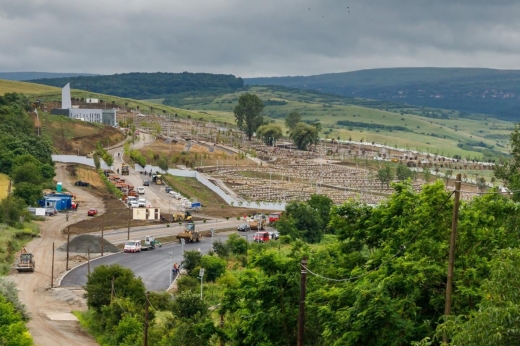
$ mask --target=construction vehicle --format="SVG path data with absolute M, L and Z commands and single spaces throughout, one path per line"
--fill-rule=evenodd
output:
M 186 243 L 187 242 L 199 242 L 200 240 L 200 236 L 199 232 L 195 230 L 195 224 L 192 222 L 185 224 L 185 228 L 184 232 L 177 234 L 177 238 L 181 243 L 181 239 L 184 239 Z
M 188 211 L 184 211 L 186 212 L 178 212 L 174 214 L 173 215 L 173 221 L 176 222 L 184 222 L 182 221 L 192 222 L 192 216 L 190 212 Z
M 253 230 L 264 230 L 266 225 L 266 219 L 265 215 L 261 214 L 257 214 L 256 216 L 255 214 L 251 220 L 248 220 L 248 224 L 250 225 L 252 231 Z
M 129 166 L 127 164 L 123 163 L 121 169 L 121 175 L 129 175 Z
M 19 272 L 34 272 L 35 270 L 35 261 L 32 253 L 30 253 L 26 252 L 25 247 L 20 255 L 20 256 L 19 260 L 15 267 L 15 269 Z
M 152 250 L 156 248 L 157 247 L 161 247 L 162 245 L 160 241 L 155 239 L 153 236 L 145 236 L 145 238 L 142 242 L 141 240 L 141 250 L 144 251 Z
M 159 174 L 155 174 L 157 175 L 153 175 L 152 180 L 155 184 L 160 185 L 164 184 L 163 183 L 162 176 Z

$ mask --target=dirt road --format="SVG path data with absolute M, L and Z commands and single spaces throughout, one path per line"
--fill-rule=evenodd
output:
M 56 249 L 66 241 L 61 234 L 61 230 L 68 224 L 72 224 L 87 217 L 88 208 L 96 208 L 103 214 L 104 206 L 100 199 L 79 188 L 74 186 L 63 165 L 56 164 L 56 180 L 62 182 L 65 189 L 76 194 L 80 207 L 78 211 L 70 213 L 68 223 L 65 214 L 60 213 L 40 223 L 41 237 L 33 240 L 27 245 L 27 249 L 35 255 L 36 265 L 36 272 L 20 274 L 16 273 L 11 273 L 11 278 L 16 282 L 20 291 L 19 296 L 21 301 L 26 305 L 31 316 L 31 320 L 28 324 L 29 330 L 34 339 L 36 345 L 46 346 L 63 345 L 97 345 L 94 339 L 84 331 L 71 311 L 87 309 L 81 297 L 82 290 L 69 290 L 61 288 L 51 289 L 52 245 L 54 241 Z M 57 280 L 65 270 L 65 253 L 55 251 L 54 286 L 57 284 Z M 69 267 L 76 264 L 69 263 Z

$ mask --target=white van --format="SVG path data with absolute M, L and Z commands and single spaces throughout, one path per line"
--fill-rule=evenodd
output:
M 137 198 L 134 196 L 128 196 L 127 198 L 127 202 L 126 200 L 128 206 L 130 206 L 133 202 L 137 203 Z
M 145 194 L 145 190 L 144 186 L 139 186 L 141 187 L 137 187 L 137 192 L 140 196 L 141 195 Z

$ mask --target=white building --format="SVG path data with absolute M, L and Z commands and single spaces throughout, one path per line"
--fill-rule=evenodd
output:
M 112 126 L 117 126 L 117 116 L 116 109 L 85 109 L 72 107 L 70 89 L 70 83 L 67 83 L 62 89 L 62 105 L 61 109 L 55 109 L 51 110 L 51 114 L 68 116 L 68 117 L 89 122 L 101 123 Z M 91 101 L 99 101 L 96 99 L 86 99 L 93 103 L 95 103 Z

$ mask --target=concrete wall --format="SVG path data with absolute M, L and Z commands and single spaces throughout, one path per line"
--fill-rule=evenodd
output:
M 52 159 L 54 162 L 73 163 L 81 164 L 86 165 L 91 167 L 95 167 L 93 158 L 88 158 L 84 156 L 70 155 L 52 155 Z M 108 165 L 101 159 L 100 158 L 101 168 L 104 169 L 109 169 Z
M 138 220 L 159 220 L 160 218 L 160 209 L 158 208 L 133 208 L 132 211 L 133 215 L 133 219 Z
M 243 200 L 240 206 L 240 201 L 236 200 L 223 191 L 222 189 L 209 181 L 204 174 L 191 170 L 168 169 L 168 173 L 175 176 L 195 178 L 200 182 L 218 195 L 229 205 L 236 207 L 242 207 L 254 209 L 265 209 L 281 211 L 285 210 L 286 203 L 281 203 L 263 202 L 259 203 L 255 202 L 244 202 Z M 151 170 L 154 172 L 158 171 L 165 173 L 163 170 L 156 166 L 147 165 L 144 170 L 149 172 Z M 136 171 L 141 171 L 144 169 L 136 163 L 135 168 Z

